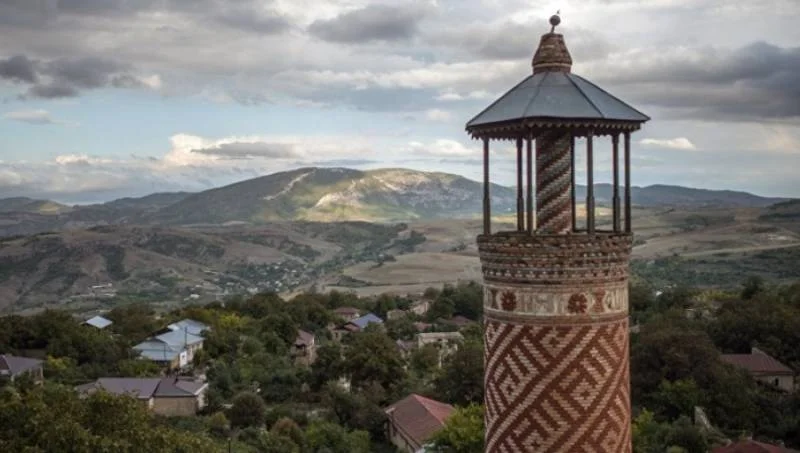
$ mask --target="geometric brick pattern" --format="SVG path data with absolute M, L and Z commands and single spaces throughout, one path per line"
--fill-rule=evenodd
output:
M 632 243 L 632 234 L 623 233 L 597 232 L 593 234 L 543 234 L 538 232 L 532 236 L 499 233 L 492 235 L 480 235 L 477 239 L 484 281 L 488 283 L 497 284 L 573 287 L 577 290 L 586 290 L 614 282 L 627 283 L 629 272 L 629 260 Z
M 485 355 L 486 365 L 485 384 L 486 452 L 497 453 L 528 452 L 584 452 L 629 453 L 631 449 L 628 346 L 628 323 L 626 315 L 615 319 L 602 321 L 586 319 L 582 322 L 573 317 L 550 320 L 543 324 L 497 321 L 487 317 L 485 328 Z
M 548 234 L 557 234 L 566 233 L 572 230 L 571 173 L 571 134 L 563 132 L 547 132 L 536 138 L 536 204 L 537 232 Z

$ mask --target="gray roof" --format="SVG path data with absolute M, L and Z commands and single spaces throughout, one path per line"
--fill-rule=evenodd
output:
M 77 392 L 89 394 L 101 389 L 112 394 L 122 395 L 126 394 L 139 399 L 149 399 L 153 397 L 184 397 L 193 396 L 200 392 L 207 384 L 203 382 L 189 379 L 172 377 L 160 378 L 101 378 L 94 382 L 76 387 Z
M 200 336 L 203 331 L 209 329 L 209 326 L 201 322 L 190 319 L 184 319 L 168 326 L 169 329 L 175 331 L 186 331 L 190 333 L 195 335 Z
M 349 324 L 355 325 L 359 328 L 362 329 L 366 328 L 367 324 L 374 323 L 382 324 L 383 320 L 373 313 L 369 313 L 364 315 L 349 322 Z
M 0 375 L 12 376 L 13 377 L 19 374 L 36 368 L 42 365 L 43 361 L 41 360 L 4 354 L 0 356 Z
M 86 324 L 92 326 L 99 329 L 104 329 L 114 323 L 110 320 L 101 316 L 95 316 L 83 322 Z
M 181 347 L 202 342 L 204 339 L 200 336 L 191 333 L 187 331 L 175 330 L 158 335 L 153 338 L 166 343 L 172 346 Z
M 605 120 L 635 122 L 644 122 L 650 120 L 647 116 L 585 79 L 572 73 L 556 72 L 541 72 L 526 78 L 467 123 L 467 128 L 530 118 L 541 118 L 587 120 Z
M 113 394 L 122 395 L 126 394 L 139 399 L 150 399 L 155 392 L 161 379 L 159 378 L 101 378 L 94 382 L 76 387 L 76 390 L 81 393 L 92 393 L 101 389 Z
M 183 348 L 181 347 L 174 347 L 162 341 L 154 340 L 147 340 L 134 346 L 133 349 L 139 351 L 142 358 L 144 358 L 155 361 L 171 361 L 175 358 L 178 357 Z
M 299 329 L 298 328 L 298 333 L 295 341 L 295 345 L 299 345 L 308 346 L 314 342 L 315 338 L 315 334 Z

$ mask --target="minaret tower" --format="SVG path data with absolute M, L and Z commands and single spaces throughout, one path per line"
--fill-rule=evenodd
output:
M 562 35 L 554 32 L 561 19 L 557 15 L 550 18 L 551 31 L 543 35 L 532 62 L 534 72 L 466 124 L 467 133 L 483 142 L 484 175 L 483 232 L 477 239 L 484 281 L 486 453 L 540 452 L 553 453 L 593 452 L 626 453 L 631 451 L 628 302 L 629 259 L 632 245 L 630 186 L 630 137 L 650 118 L 585 79 L 571 73 L 572 60 Z M 510 140 L 516 144 L 517 195 L 516 230 L 495 232 L 491 231 L 490 141 Z M 606 230 L 595 228 L 594 165 L 595 139 L 609 137 L 612 162 L 612 221 Z M 586 139 L 586 221 L 576 219 L 575 166 L 576 138 Z M 620 196 L 620 141 L 623 145 L 624 195 Z

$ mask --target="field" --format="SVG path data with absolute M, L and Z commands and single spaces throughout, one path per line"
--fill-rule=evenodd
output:
M 787 281 L 800 279 L 800 235 L 795 225 L 768 221 L 758 218 L 762 210 L 757 208 L 692 210 L 671 208 L 640 208 L 634 210 L 635 243 L 632 268 L 634 273 L 658 285 L 689 284 L 700 286 L 736 286 L 748 275 L 759 275 L 771 280 Z M 349 290 L 365 296 L 383 292 L 398 293 L 421 292 L 427 287 L 480 278 L 480 267 L 475 239 L 481 228 L 480 220 L 444 221 L 413 223 L 410 227 L 426 236 L 426 242 L 417 247 L 418 253 L 397 256 L 397 260 L 377 266 L 373 263 L 363 263 L 343 269 L 346 285 L 335 279 L 327 280 L 325 289 Z M 510 216 L 494 217 L 493 229 L 513 229 L 514 218 Z M 598 227 L 608 227 L 611 220 L 607 209 L 598 212 Z M 579 211 L 579 225 L 584 213 Z

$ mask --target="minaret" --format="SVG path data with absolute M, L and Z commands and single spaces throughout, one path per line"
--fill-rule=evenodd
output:
M 484 143 L 484 231 L 477 239 L 484 280 L 486 453 L 538 452 L 557 453 L 588 452 L 625 453 L 631 451 L 628 307 L 629 260 L 632 241 L 630 209 L 630 135 L 650 118 L 571 71 L 572 61 L 562 35 L 554 32 L 561 18 L 551 17 L 552 31 L 543 35 L 533 60 L 533 73 L 466 124 L 468 133 Z M 490 140 L 511 140 L 516 143 L 517 223 L 515 231 L 491 232 Z M 597 137 L 609 137 L 613 167 L 612 223 L 607 231 L 595 228 L 594 172 L 594 145 Z M 587 169 L 586 221 L 576 220 L 575 172 L 575 138 L 585 138 Z M 620 140 L 624 147 L 624 225 L 619 176 Z

